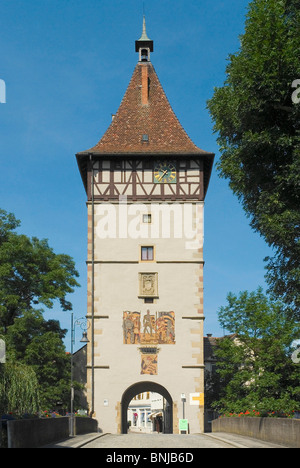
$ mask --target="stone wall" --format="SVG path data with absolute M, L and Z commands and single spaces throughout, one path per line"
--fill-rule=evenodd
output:
M 8 448 L 37 448 L 51 443 L 57 441 L 69 438 L 69 417 L 64 417 L 62 418 L 39 419 L 8 421 L 7 424 Z
M 282 445 L 287 447 L 300 448 L 300 420 L 292 419 L 270 418 L 233 417 L 231 418 L 222 418 L 212 421 L 212 432 L 223 432 L 232 433 L 244 436 L 252 437 L 261 440 Z
M 60 418 L 40 419 L 23 420 L 7 421 L 8 448 L 38 448 L 61 440 L 68 439 L 69 435 L 69 417 L 64 417 Z M 97 421 L 89 418 L 75 418 L 76 424 L 76 434 L 80 434 L 97 432 Z
M 76 424 L 75 425 L 75 434 L 78 435 L 96 432 L 98 432 L 98 424 L 97 420 L 91 418 L 81 417 L 76 417 L 75 420 Z

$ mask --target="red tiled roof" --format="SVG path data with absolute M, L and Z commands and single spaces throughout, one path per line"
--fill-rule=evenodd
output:
M 78 154 L 85 154 L 89 153 L 100 154 L 190 154 L 206 155 L 210 154 L 198 148 L 189 137 L 181 125 L 172 109 L 152 64 L 148 63 L 138 63 L 135 69 L 129 85 L 115 118 L 102 138 L 95 146 Z M 142 142 L 143 135 L 148 135 L 148 141 Z

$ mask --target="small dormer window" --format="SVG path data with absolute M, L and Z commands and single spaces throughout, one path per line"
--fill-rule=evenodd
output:
M 147 134 L 143 134 L 142 138 L 142 142 L 144 143 L 148 143 L 149 141 L 149 135 Z

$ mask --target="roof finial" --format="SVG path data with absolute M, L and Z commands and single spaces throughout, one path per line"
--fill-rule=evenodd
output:
M 147 35 L 146 28 L 146 18 L 144 13 L 143 16 L 143 30 L 141 38 L 140 37 L 139 41 L 150 41 L 150 40 Z
M 143 15 L 143 28 L 142 35 L 138 41 L 136 41 L 136 52 L 140 52 L 140 61 L 150 61 L 150 52 L 153 52 L 153 41 L 148 37 L 146 29 L 146 18 L 144 13 Z

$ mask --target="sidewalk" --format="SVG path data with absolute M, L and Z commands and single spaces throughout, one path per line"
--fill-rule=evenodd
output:
M 107 434 L 95 433 L 90 433 L 88 434 L 80 435 L 73 437 L 71 437 L 65 440 L 59 441 L 53 444 L 47 445 L 41 448 L 71 448 L 73 449 L 80 448 L 89 443 L 97 439 L 106 435 Z
M 215 433 L 205 433 L 205 436 L 210 438 L 228 443 L 232 445 L 233 447 L 238 448 L 276 448 L 287 449 L 288 447 L 269 442 L 264 441 L 249 437 L 238 435 L 231 433 L 213 432 Z

